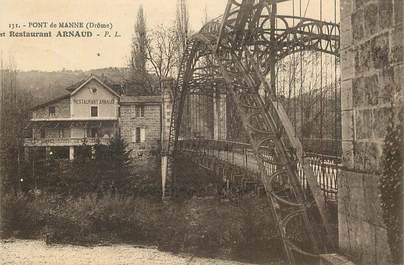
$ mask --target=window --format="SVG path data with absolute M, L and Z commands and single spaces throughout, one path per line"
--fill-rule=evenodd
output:
M 55 116 L 56 110 L 55 111 L 55 106 L 50 106 L 48 110 L 49 110 L 49 116 Z
M 140 130 L 141 132 L 140 128 L 136 128 L 136 143 L 140 143 Z
M 59 132 L 58 130 L 59 134 L 59 138 L 64 138 L 64 129 L 63 128 L 59 128 Z
M 146 132 L 145 128 L 143 128 L 137 127 L 133 132 L 132 142 L 139 143 L 144 143 L 145 141 L 146 136 Z
M 98 128 L 90 128 L 89 133 L 89 137 L 94 138 L 98 137 Z
M 40 131 L 40 138 L 45 138 L 46 137 L 46 133 L 45 128 L 41 128 Z
M 96 106 L 91 106 L 91 117 L 98 117 L 98 107 Z
M 136 115 L 136 117 L 144 117 L 144 107 L 143 105 L 139 105 L 135 107 Z

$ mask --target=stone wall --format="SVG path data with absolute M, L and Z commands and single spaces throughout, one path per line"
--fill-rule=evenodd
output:
M 119 126 L 121 135 L 128 145 L 128 148 L 132 149 L 132 157 L 135 159 L 144 159 L 148 157 L 153 153 L 157 153 L 160 148 L 161 132 L 161 104 L 150 104 L 144 103 L 144 117 L 136 117 L 136 104 L 125 105 L 121 105 L 120 112 Z M 145 142 L 141 143 L 136 143 L 134 137 L 134 133 L 137 127 L 145 129 Z
M 381 170 L 383 142 L 390 115 L 393 111 L 398 114 L 399 103 L 403 96 L 401 85 L 403 76 L 402 19 L 403 0 L 341 0 L 341 83 L 342 135 L 343 162 L 344 170 L 339 178 L 338 210 L 339 214 L 339 245 L 342 252 L 359 263 L 368 265 L 377 264 L 388 264 L 390 257 L 385 228 L 381 216 L 380 203 L 378 199 L 378 180 Z M 393 101 L 395 106 L 391 108 Z

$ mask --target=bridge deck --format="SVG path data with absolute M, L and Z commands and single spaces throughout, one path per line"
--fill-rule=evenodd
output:
M 193 146 L 199 146 L 199 148 L 190 148 L 185 146 L 180 150 L 183 152 L 192 153 L 193 155 L 204 156 L 217 159 L 228 164 L 236 166 L 240 168 L 246 169 L 252 173 L 252 175 L 258 175 L 259 173 L 258 163 L 252 150 L 248 145 L 237 143 L 238 148 L 234 150 L 228 150 L 217 148 L 210 148 L 213 146 L 208 144 L 196 145 L 194 142 Z M 310 164 L 327 201 L 336 201 L 337 197 L 337 181 L 341 166 L 338 158 L 334 157 L 317 155 L 318 154 L 310 154 Z M 298 174 L 302 185 L 306 190 L 308 187 L 302 168 L 298 164 Z M 270 174 L 276 170 L 276 165 L 265 162 L 264 164 L 268 174 Z M 231 142 L 221 141 L 221 147 L 236 144 Z M 269 154 L 267 158 L 271 158 Z M 253 178 L 250 179 L 254 182 Z M 240 146 L 245 146 L 241 148 Z

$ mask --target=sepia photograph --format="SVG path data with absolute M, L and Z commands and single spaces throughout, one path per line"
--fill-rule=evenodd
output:
M 0 0 L 0 265 L 343 265 L 404 265 L 403 226 L 403 184 L 404 62 L 404 0 L 47 0 Z

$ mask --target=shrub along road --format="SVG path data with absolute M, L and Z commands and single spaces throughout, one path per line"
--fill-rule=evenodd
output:
M 74 265 L 122 265 L 126 264 L 137 265 L 215 265 L 248 265 L 250 264 L 215 259 L 195 258 L 185 256 L 181 256 L 159 251 L 155 249 L 142 248 L 138 248 L 128 245 L 99 246 L 93 247 L 87 247 L 64 245 L 53 245 L 49 246 L 40 241 L 18 240 L 13 242 L 0 242 L 0 264 L 4 265 L 8 264 L 23 265 Z

